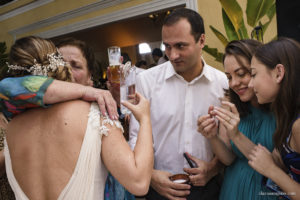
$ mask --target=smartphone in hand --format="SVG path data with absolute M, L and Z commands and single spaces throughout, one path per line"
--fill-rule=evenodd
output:
M 191 160 L 187 154 L 188 153 L 183 153 L 184 158 L 186 159 L 188 163 L 191 168 L 196 168 L 197 166 L 197 164 L 193 161 Z

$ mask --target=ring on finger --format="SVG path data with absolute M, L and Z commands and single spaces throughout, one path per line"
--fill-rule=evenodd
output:
M 230 116 L 228 120 L 225 120 L 230 123 L 230 122 L 232 118 Z

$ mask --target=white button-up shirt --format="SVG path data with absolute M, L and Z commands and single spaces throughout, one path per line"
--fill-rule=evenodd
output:
M 197 132 L 197 120 L 199 116 L 207 114 L 210 105 L 220 106 L 220 102 L 219 98 L 224 96 L 224 89 L 228 89 L 228 82 L 224 73 L 206 64 L 203 59 L 204 66 L 202 73 L 189 83 L 182 77 L 176 73 L 172 65 L 169 61 L 140 73 L 136 81 L 136 90 L 148 99 L 151 105 L 151 114 L 154 148 L 154 169 L 166 171 L 173 173 L 183 173 L 183 167 L 190 167 L 183 156 L 184 151 L 204 161 L 209 161 L 213 158 L 213 153 L 208 140 Z M 129 144 L 133 149 L 137 139 L 139 125 L 135 118 L 132 116 L 130 124 L 130 137 Z

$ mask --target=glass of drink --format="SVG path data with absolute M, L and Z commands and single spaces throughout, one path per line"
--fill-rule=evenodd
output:
M 120 93 L 121 101 L 123 101 L 127 100 L 132 102 L 133 104 L 135 92 L 136 73 L 136 67 L 131 65 L 131 62 L 128 62 L 126 63 L 120 67 Z M 124 114 L 129 114 L 131 113 L 127 108 L 122 105 L 121 106 L 121 113 Z
M 109 67 L 109 71 L 108 69 L 110 81 L 113 83 L 120 83 L 120 67 L 121 63 L 120 62 L 121 52 L 120 47 L 116 46 L 113 46 L 108 48 Z
M 174 174 L 176 175 L 172 175 L 171 177 L 168 178 L 175 183 L 186 184 L 190 182 L 189 176 L 186 174 Z

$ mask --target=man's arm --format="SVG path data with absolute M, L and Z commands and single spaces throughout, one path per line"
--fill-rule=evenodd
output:
M 46 104 L 51 104 L 65 101 L 80 98 L 87 101 L 97 101 L 100 107 L 102 114 L 104 114 L 108 111 L 110 118 L 114 119 L 118 118 L 116 103 L 111 95 L 108 91 L 98 89 L 73 83 L 66 82 L 52 79 L 52 78 L 41 76 L 24 76 L 26 77 L 11 78 L 7 78 L 0 81 L 0 96 L 1 104 L 0 106 L 2 111 L 6 117 L 11 118 L 29 108 L 36 107 L 46 107 Z

